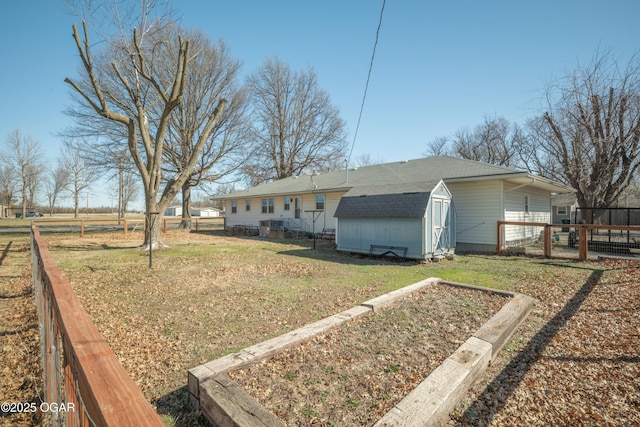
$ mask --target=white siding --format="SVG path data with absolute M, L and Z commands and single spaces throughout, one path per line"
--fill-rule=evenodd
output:
M 549 192 L 527 186 L 521 187 L 511 184 L 505 184 L 505 221 L 549 223 L 551 219 L 551 205 Z M 505 243 L 539 238 L 543 228 L 539 227 L 505 226 Z M 525 195 L 529 197 L 529 213 L 525 212 Z
M 503 217 L 502 210 L 503 203 L 502 198 L 502 182 L 498 180 L 487 180 L 485 181 L 450 183 L 446 184 L 453 197 L 457 214 L 456 221 L 456 240 L 458 247 L 474 247 L 479 244 L 485 246 L 489 249 L 496 246 L 497 226 L 497 221 Z
M 337 193 L 317 193 L 301 194 L 288 196 L 291 200 L 289 210 L 285 210 L 284 206 L 285 196 L 270 196 L 251 198 L 251 207 L 249 212 L 246 211 L 246 199 L 234 199 L 237 203 L 237 212 L 232 214 L 232 200 L 229 199 L 225 200 L 226 227 L 231 227 L 235 225 L 251 225 L 258 226 L 261 220 L 272 219 L 289 219 L 296 227 L 304 231 L 312 231 L 313 223 L 313 213 L 307 211 L 316 209 L 316 194 L 323 194 L 325 197 L 325 211 L 316 216 L 315 230 L 318 232 L 325 228 L 336 228 L 336 219 L 334 215 L 340 199 L 345 192 L 344 191 Z M 262 199 L 269 199 L 274 198 L 274 213 L 262 213 Z M 295 219 L 295 206 L 294 201 L 296 197 L 301 199 L 301 210 L 300 219 Z

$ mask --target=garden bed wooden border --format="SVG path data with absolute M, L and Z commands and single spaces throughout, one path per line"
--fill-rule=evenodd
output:
M 533 298 L 517 293 L 445 281 L 438 278 L 429 278 L 365 302 L 357 306 L 290 332 L 188 370 L 188 388 L 193 406 L 200 411 L 215 425 L 244 426 L 283 426 L 282 422 L 269 412 L 258 402 L 228 377 L 228 372 L 268 358 L 294 345 L 304 342 L 321 333 L 359 317 L 364 316 L 391 304 L 406 295 L 433 284 L 442 284 L 498 294 L 512 297 L 505 305 L 410 393 L 377 422 L 375 426 L 437 425 L 442 423 L 468 390 L 480 377 L 530 311 L 533 304 Z

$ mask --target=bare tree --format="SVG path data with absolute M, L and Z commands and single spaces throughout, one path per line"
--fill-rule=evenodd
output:
M 266 61 L 259 70 L 249 77 L 248 84 L 251 96 L 254 120 L 252 134 L 256 144 L 251 160 L 243 170 L 249 175 L 253 184 L 270 180 L 296 175 L 308 168 L 321 170 L 326 168 L 327 163 L 340 163 L 345 156 L 346 144 L 343 120 L 339 116 L 338 110 L 331 102 L 328 94 L 320 88 L 314 71 L 310 69 L 299 73 L 292 72 L 288 65 L 276 58 Z
M 601 54 L 597 52 L 592 62 L 585 66 L 578 66 L 577 70 L 549 87 L 547 94 L 547 111 L 539 118 L 531 122 L 532 143 L 536 146 L 532 156 L 539 165 L 549 165 L 548 170 L 541 169 L 542 174 L 566 183 L 575 189 L 578 205 L 584 208 L 600 208 L 614 205 L 636 176 L 640 161 L 640 69 L 635 56 L 625 66 L 608 53 Z
M 427 144 L 427 150 L 423 154 L 428 157 L 433 157 L 437 156 L 450 155 L 451 153 L 449 146 L 450 142 L 449 138 L 440 136 L 442 137 L 437 137 L 432 141 Z
M 51 171 L 45 184 L 45 190 L 48 203 L 49 215 L 53 215 L 54 213 L 56 203 L 62 193 L 67 186 L 68 182 L 69 174 L 62 163 L 63 162 L 59 162 L 55 169 Z
M 15 203 L 15 194 L 17 186 L 17 177 L 16 170 L 13 163 L 3 156 L 2 160 L 2 164 L 0 164 L 0 204 L 10 207 Z
M 452 142 L 453 146 L 452 148 L 454 155 L 467 159 L 479 161 L 492 164 L 511 167 L 519 166 L 519 148 L 522 143 L 523 133 L 520 128 L 502 117 L 491 118 L 485 117 L 484 123 L 477 125 L 471 132 L 467 129 L 462 129 L 456 132 Z
M 170 121 L 163 168 L 167 175 L 172 176 L 182 171 L 196 149 L 198 140 L 210 117 L 217 107 L 220 97 L 229 101 L 202 148 L 198 160 L 181 187 L 182 203 L 182 221 L 179 227 L 191 229 L 191 188 L 220 180 L 236 171 L 246 160 L 249 152 L 246 148 L 248 143 L 246 127 L 246 101 L 245 92 L 238 85 L 239 62 L 231 57 L 229 50 L 221 40 L 215 45 L 201 31 L 181 31 L 189 41 L 191 48 L 199 53 L 192 61 L 187 71 L 184 97 L 182 102 L 175 110 Z M 171 28 L 167 28 L 167 39 L 178 32 Z
M 24 219 L 28 208 L 32 208 L 34 203 L 35 192 L 38 175 L 42 170 L 41 151 L 40 143 L 28 135 L 24 135 L 17 129 L 8 135 L 8 153 L 4 156 L 14 163 L 18 178 L 18 186 L 22 201 L 22 216 Z
M 96 175 L 95 171 L 87 161 L 76 151 L 67 146 L 64 152 L 62 167 L 66 171 L 68 178 L 68 184 L 66 188 L 73 198 L 74 204 L 74 217 L 78 219 L 79 213 L 79 199 L 81 192 L 86 191 L 93 181 Z
M 150 248 L 161 246 L 159 227 L 155 227 L 157 217 L 161 215 L 189 177 L 189 173 L 195 166 L 202 150 L 227 101 L 221 98 L 215 109 L 210 115 L 199 136 L 192 154 L 180 172 L 163 180 L 162 166 L 168 127 L 173 113 L 183 100 L 188 68 L 198 53 L 190 50 L 189 42 L 178 35 L 175 40 L 165 41 L 150 29 L 163 27 L 167 22 L 143 22 L 140 28 L 134 28 L 132 37 L 113 39 L 109 54 L 112 59 L 108 67 L 103 59 L 95 63 L 87 26 L 84 22 L 82 37 L 74 24 L 73 36 L 82 64 L 82 77 L 77 81 L 69 78 L 65 80 L 79 96 L 78 100 L 85 108 L 77 111 L 93 110 L 94 114 L 111 124 L 115 123 L 126 129 L 129 154 L 139 173 L 145 193 L 145 206 L 148 217 L 144 246 Z M 100 126 L 102 121 L 93 122 Z M 177 52 L 172 58 L 170 52 Z M 171 43 L 176 44 L 169 49 Z
M 121 168 L 120 165 L 117 179 L 112 179 L 109 188 L 109 193 L 117 195 L 117 214 L 119 220 L 124 218 L 131 202 L 135 200 L 139 197 L 140 189 L 140 183 L 135 172 L 126 168 Z

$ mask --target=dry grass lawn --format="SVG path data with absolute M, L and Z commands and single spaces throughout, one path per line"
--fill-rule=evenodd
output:
M 83 240 L 76 236 L 44 235 L 54 255 L 95 323 L 130 375 L 170 425 L 185 426 L 204 424 L 203 419 L 190 411 L 186 391 L 186 372 L 190 368 L 348 308 L 370 298 L 434 275 L 448 280 L 512 290 L 538 298 L 534 310 L 486 376 L 452 415 L 452 425 L 640 425 L 640 366 L 638 301 L 640 301 L 638 265 L 625 262 L 581 262 L 520 257 L 458 256 L 456 260 L 433 264 L 387 262 L 336 253 L 326 240 L 313 252 L 308 241 L 275 241 L 178 232 L 170 232 L 164 236 L 171 249 L 154 253 L 154 269 L 148 270 L 148 257 L 135 248 L 142 242 L 139 232 L 127 237 L 116 234 L 90 235 Z M 8 273 L 7 266 L 13 256 L 28 269 L 28 252 L 1 240 L 5 253 L 0 270 L 11 282 L 11 286 L 3 285 L 0 300 L 3 321 L 0 333 L 4 354 L 14 354 L 24 368 L 2 378 L 14 388 L 3 388 L 3 398 L 24 399 L 37 387 L 29 381 L 38 375 L 33 353 L 32 326 L 12 323 L 13 316 L 30 318 L 28 272 Z M 25 293 L 25 304 L 13 304 Z

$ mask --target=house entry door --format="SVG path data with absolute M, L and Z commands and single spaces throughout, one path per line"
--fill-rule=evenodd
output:
M 301 218 L 301 201 L 299 197 L 295 197 L 294 200 L 294 217 L 297 219 Z

